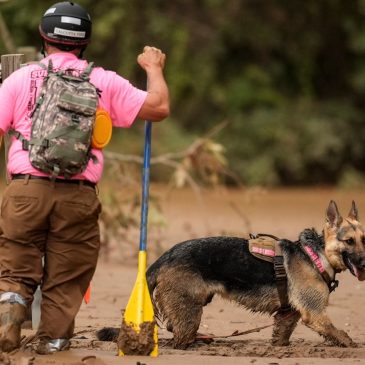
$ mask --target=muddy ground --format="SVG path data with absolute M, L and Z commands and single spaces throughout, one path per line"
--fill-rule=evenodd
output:
M 15 353 L 13 360 L 19 365 L 34 364 L 85 364 L 89 365 L 118 364 L 213 364 L 365 364 L 365 282 L 359 282 L 347 272 L 339 275 L 340 285 L 331 296 L 328 312 L 336 326 L 345 330 L 359 344 L 359 348 L 351 349 L 325 346 L 319 336 L 300 323 L 293 334 L 291 346 L 285 347 L 272 347 L 269 342 L 272 327 L 238 337 L 216 338 L 211 344 L 197 343 L 187 351 L 175 350 L 171 347 L 170 334 L 162 327 L 159 332 L 159 354 L 158 358 L 142 357 L 118 357 L 116 345 L 111 342 L 99 342 L 95 336 L 95 331 L 105 326 L 120 326 L 121 314 L 126 305 L 136 278 L 136 258 L 138 250 L 138 231 L 134 245 L 114 241 L 109 244 L 107 252 L 102 255 L 92 284 L 91 300 L 89 304 L 83 304 L 76 321 L 76 333 L 70 351 L 49 356 L 38 356 L 33 359 L 30 353 Z M 166 224 L 150 230 L 147 251 L 151 263 L 162 251 L 180 241 L 195 237 L 226 234 L 247 237 L 248 232 L 269 233 L 294 240 L 303 228 L 313 227 L 321 231 L 327 206 L 331 198 L 336 201 L 342 214 L 347 215 L 353 198 L 357 203 L 361 217 L 365 217 L 365 197 L 362 191 L 339 191 L 332 189 L 269 190 L 259 189 L 227 190 L 223 189 L 203 192 L 198 196 L 190 190 L 175 190 L 167 194 L 165 188 L 151 187 L 151 194 L 158 197 Z M 216 298 L 206 307 L 201 324 L 200 332 L 217 336 L 231 335 L 235 330 L 245 331 L 273 324 L 270 317 L 251 313 L 231 303 Z M 31 335 L 33 330 L 25 330 L 24 335 Z

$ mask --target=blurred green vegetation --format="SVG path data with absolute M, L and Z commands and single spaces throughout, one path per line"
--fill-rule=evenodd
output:
M 230 168 L 240 176 L 245 185 L 319 185 L 362 186 L 365 179 L 365 121 L 364 104 L 365 82 L 365 0 L 205 0 L 133 0 L 78 0 L 91 13 L 94 27 L 93 40 L 84 56 L 100 65 L 116 71 L 143 89 L 145 83 L 145 76 L 135 61 L 144 45 L 154 45 L 164 50 L 167 55 L 166 76 L 171 91 L 172 113 L 170 119 L 154 129 L 153 154 L 183 150 L 196 138 L 224 120 L 229 122 L 227 127 L 214 138 L 225 146 Z M 41 13 L 56 1 L 40 0 L 11 0 L 0 4 L 0 9 L 17 46 L 41 46 L 37 29 Z M 109 149 L 125 153 L 141 153 L 143 133 L 141 127 L 135 127 L 128 131 L 116 131 Z M 168 176 L 171 171 L 160 169 L 158 177 Z M 1 54 L 6 53 L 4 44 L 0 44 Z

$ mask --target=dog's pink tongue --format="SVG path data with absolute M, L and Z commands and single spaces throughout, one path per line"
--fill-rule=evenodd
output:
M 358 279 L 360 281 L 364 281 L 365 279 L 365 269 L 359 268 L 354 265 L 351 263 L 353 271 L 355 275 Z
M 355 265 L 351 263 L 352 269 L 354 273 L 354 274 L 358 279 L 359 277 L 359 271 Z
M 356 273 L 356 277 L 357 277 L 359 281 L 364 281 L 365 279 L 365 269 L 357 269 Z

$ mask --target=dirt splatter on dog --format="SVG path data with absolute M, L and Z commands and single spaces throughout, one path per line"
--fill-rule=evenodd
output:
M 194 239 L 177 244 L 167 251 L 148 268 L 147 275 L 148 286 L 153 297 L 156 316 L 159 320 L 166 322 L 166 328 L 173 333 L 174 348 L 184 349 L 194 342 L 198 331 L 204 306 L 211 302 L 215 294 L 233 301 L 254 312 L 267 313 L 274 316 L 272 343 L 279 346 L 288 345 L 290 337 L 299 320 L 325 338 L 328 343 L 336 346 L 355 347 L 356 345 L 348 335 L 334 326 L 326 313 L 331 286 L 335 281 L 335 275 L 347 269 L 360 280 L 365 280 L 365 245 L 364 230 L 359 221 L 358 211 L 354 202 L 348 215 L 344 220 L 340 214 L 335 202 L 331 201 L 327 209 L 323 234 L 318 234 L 314 229 L 306 229 L 300 233 L 298 241 L 292 242 L 284 239 L 279 242 L 283 257 L 283 262 L 287 279 L 287 294 L 289 310 L 283 312 L 276 281 L 273 264 L 259 259 L 250 253 L 247 239 L 223 236 Z M 112 329 L 102 329 L 97 337 L 106 340 L 100 333 L 114 335 Z M 329 280 L 324 280 L 324 272 Z

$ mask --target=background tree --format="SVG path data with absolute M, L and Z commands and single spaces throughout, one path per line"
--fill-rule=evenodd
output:
M 365 165 L 365 135 L 363 110 L 365 85 L 365 0 L 309 0 L 305 2 L 297 0 L 179 0 L 172 1 L 154 0 L 107 0 L 101 1 L 79 0 L 80 4 L 89 9 L 94 22 L 93 40 L 86 55 L 101 66 L 115 70 L 133 81 L 138 87 L 145 87 L 145 76 L 136 63 L 136 56 L 145 44 L 155 44 L 168 54 L 166 74 L 171 89 L 172 103 L 172 115 L 169 122 L 155 128 L 154 153 L 182 150 L 192 143 L 194 139 L 225 119 L 230 123 L 216 138 L 226 146 L 226 153 L 231 166 L 246 184 L 278 185 L 319 184 L 361 185 L 364 181 Z M 40 14 L 55 1 L 43 0 L 11 0 L 0 5 L 2 13 L 17 46 L 31 45 L 39 47 L 40 42 L 37 30 Z M 138 127 L 127 132 L 117 130 L 109 150 L 139 153 L 142 135 Z M 165 179 L 169 172 L 160 170 L 156 177 Z

